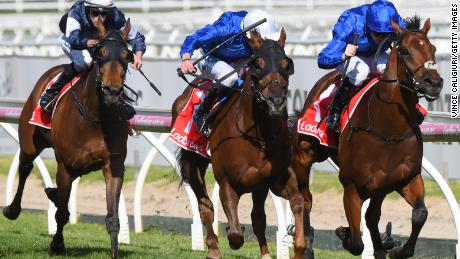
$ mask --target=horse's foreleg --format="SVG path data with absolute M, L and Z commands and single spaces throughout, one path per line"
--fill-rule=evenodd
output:
M 104 174 L 106 185 L 106 198 L 107 206 L 106 227 L 111 240 L 111 258 L 119 258 L 118 239 L 118 235 L 120 228 L 119 218 L 118 213 L 118 208 L 121 190 L 123 182 L 124 168 L 123 163 L 119 163 L 116 167 L 112 160 L 111 166 L 106 165 L 102 169 Z
M 374 197 L 370 199 L 369 207 L 366 211 L 365 217 L 366 221 L 366 225 L 369 230 L 373 245 L 374 251 L 374 257 L 377 259 L 386 258 L 385 254 L 386 254 L 383 246 L 382 241 L 379 230 L 378 224 L 380 219 L 381 213 L 381 208 L 385 195 Z
M 49 247 L 49 255 L 65 255 L 65 249 L 63 234 L 63 228 L 67 223 L 69 219 L 68 203 L 70 195 L 71 189 L 71 185 L 73 180 L 65 168 L 62 162 L 58 162 L 58 166 L 56 179 L 57 187 L 57 209 L 55 217 L 57 224 L 57 229 L 56 233 L 53 237 L 52 241 Z
M 411 180 L 408 185 L 402 188 L 399 192 L 404 199 L 412 206 L 412 230 L 409 238 L 405 244 L 401 247 L 393 248 L 389 254 L 390 258 L 406 258 L 414 256 L 414 251 L 417 239 L 422 228 L 426 221 L 428 214 L 428 212 L 424 202 L 424 188 L 423 181 L 420 174 L 419 174 Z
M 266 216 L 264 208 L 265 203 L 268 193 L 268 188 L 262 190 L 256 191 L 252 193 L 253 204 L 253 208 L 251 213 L 251 217 L 254 234 L 256 235 L 259 245 L 261 254 L 263 259 L 268 259 L 272 257 L 270 257 L 265 235 L 266 225 Z
M 198 155 L 186 150 L 182 150 L 182 158 L 180 161 L 181 165 L 182 175 L 189 184 L 196 196 L 198 203 L 201 219 L 206 228 L 207 233 L 206 242 L 208 249 L 207 259 L 212 259 L 223 258 L 218 247 L 218 239 L 213 229 L 212 224 L 214 220 L 214 210 L 212 202 L 208 195 L 205 182 L 205 175 L 209 162 Z
M 19 178 L 17 191 L 11 204 L 3 209 L 3 213 L 5 217 L 11 220 L 17 219 L 21 212 L 21 202 L 26 181 L 33 167 L 33 160 L 37 157 L 38 153 L 33 155 L 27 155 L 21 150 L 19 158 L 19 165 L 18 169 L 19 173 Z
M 310 191 L 309 184 L 309 180 L 311 168 L 314 161 L 316 152 L 312 145 L 309 142 L 303 141 L 299 143 L 298 151 L 297 149 L 294 153 L 292 163 L 292 168 L 296 175 L 299 190 L 303 197 L 304 201 L 304 211 L 303 217 L 304 231 L 306 246 L 306 251 L 305 258 L 310 259 L 314 258 L 313 246 L 313 229 L 310 224 L 310 214 L 312 207 L 312 195 Z
M 350 185 L 344 186 L 344 194 L 343 199 L 345 212 L 349 226 L 348 228 L 340 227 L 336 229 L 336 234 L 342 241 L 343 247 L 347 250 L 354 255 L 359 255 L 363 252 L 364 246 L 361 237 L 360 227 L 361 219 L 361 214 L 362 200 L 357 192 L 356 187 L 352 184 L 348 184 Z
M 240 248 L 244 243 L 244 228 L 240 224 L 238 217 L 238 205 L 240 197 L 226 179 L 220 183 L 220 187 L 219 194 L 222 206 L 225 213 L 227 217 L 229 226 L 227 228 L 227 239 L 228 237 L 230 247 L 235 250 Z
M 293 170 L 290 167 L 288 170 L 288 178 L 285 185 L 279 190 L 275 190 L 277 185 L 272 185 L 272 191 L 285 199 L 289 200 L 290 206 L 295 219 L 295 226 L 294 249 L 294 258 L 304 258 L 306 247 L 306 243 L 304 233 L 304 200 L 298 189 L 298 184 L 297 179 Z

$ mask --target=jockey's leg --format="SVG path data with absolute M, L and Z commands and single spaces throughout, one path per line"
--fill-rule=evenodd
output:
M 73 67 L 72 63 L 64 65 L 62 72 L 54 84 L 43 93 L 40 99 L 39 103 L 43 110 L 50 112 L 52 111 L 52 105 L 50 105 L 53 99 L 57 96 L 60 91 L 66 84 L 72 80 L 74 76 L 78 74 Z
M 206 135 L 210 134 L 209 130 L 208 125 L 207 117 L 213 105 L 226 89 L 215 85 L 215 87 L 208 92 L 199 108 L 198 109 L 194 117 L 197 124 L 198 130 Z M 209 77 L 213 79 L 217 79 L 221 78 L 225 76 L 232 71 L 233 71 L 233 67 L 223 61 L 221 61 L 214 57 L 211 56 L 200 62 L 198 66 L 202 72 L 204 76 Z M 238 74 L 234 73 L 221 82 L 224 85 L 228 87 L 232 87 L 238 79 Z
M 337 132 L 340 132 L 340 117 L 342 109 L 346 106 L 350 98 L 350 93 L 352 88 L 361 84 L 366 80 L 368 75 L 370 72 L 369 66 L 359 57 L 355 56 L 350 59 L 348 68 L 345 74 L 345 77 L 342 84 L 338 90 L 336 94 L 332 103 L 329 108 L 330 112 L 326 121 L 327 126 L 331 129 Z M 342 73 L 344 69 L 344 63 L 343 63 L 337 67 L 337 70 Z
M 52 87 L 45 92 L 43 94 L 40 100 L 40 105 L 45 111 L 50 112 L 52 111 L 52 101 L 62 88 L 66 84 L 72 80 L 74 76 L 78 75 L 82 71 L 87 69 L 91 66 L 92 58 L 88 50 L 72 50 L 64 34 L 61 38 L 61 46 L 66 56 L 69 57 L 72 63 L 64 65 L 63 71 Z

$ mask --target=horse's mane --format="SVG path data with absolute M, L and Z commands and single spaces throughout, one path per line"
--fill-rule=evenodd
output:
M 405 18 L 404 21 L 406 25 L 406 30 L 410 31 L 419 30 L 420 30 L 421 26 L 421 20 L 420 16 L 416 15 L 413 15 L 415 16 Z

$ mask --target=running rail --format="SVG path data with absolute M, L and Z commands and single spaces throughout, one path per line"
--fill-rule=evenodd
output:
M 149 143 L 153 146 L 143 165 L 146 168 L 141 169 L 141 176 L 136 183 L 136 190 L 134 206 L 135 222 L 135 228 L 136 232 L 142 231 L 141 209 L 141 192 L 148 168 L 152 161 L 154 156 L 158 152 L 165 157 L 173 168 L 177 170 L 177 166 L 172 155 L 163 145 L 167 138 L 167 134 L 162 135 L 159 140 L 149 132 L 170 133 L 171 120 L 170 111 L 135 107 L 139 114 L 134 116 L 130 121 L 133 127 L 139 131 L 143 131 L 143 135 Z M 441 113 L 431 112 L 426 118 L 426 122 L 420 126 L 424 142 L 460 142 L 460 121 L 449 119 L 446 113 Z M 290 204 L 286 204 L 286 215 L 283 214 L 284 209 L 279 198 L 272 196 L 276 211 L 278 220 L 277 243 L 277 255 L 281 258 L 287 258 L 287 245 L 284 240 L 287 223 L 292 215 L 287 211 Z M 187 185 L 186 190 L 192 210 L 193 223 L 192 226 L 192 250 L 204 250 L 203 234 L 199 217 L 196 198 Z M 24 102 L 16 100 L 0 100 L 0 121 L 4 126 L 6 123 L 17 124 L 21 113 Z M 458 237 L 460 240 L 460 215 L 458 206 L 452 198 L 451 190 L 443 191 L 451 207 L 451 209 L 456 225 Z M 75 217 L 76 211 L 76 189 L 78 186 L 78 181 L 74 185 L 75 190 L 69 206 L 72 213 L 71 218 Z M 435 170 L 430 163 L 428 166 L 428 162 L 424 157 L 424 168 L 433 176 Z M 213 201 L 217 209 L 217 201 L 218 185 L 216 185 L 213 191 Z M 216 212 L 214 226 L 217 230 L 217 222 L 218 218 Z M 460 244 L 456 245 L 457 254 L 460 254 Z M 440 183 L 436 176 L 435 178 L 442 188 L 448 185 Z M 129 244 L 129 233 L 128 231 L 127 242 Z M 54 211 L 48 212 L 51 216 Z

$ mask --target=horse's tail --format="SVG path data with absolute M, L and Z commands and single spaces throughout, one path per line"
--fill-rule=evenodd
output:
M 181 186 L 184 182 L 188 184 L 190 181 L 191 177 L 195 177 L 191 174 L 198 174 L 202 171 L 206 170 L 210 162 L 208 159 L 200 155 L 182 148 L 178 149 L 176 157 L 181 177 L 180 184 Z

